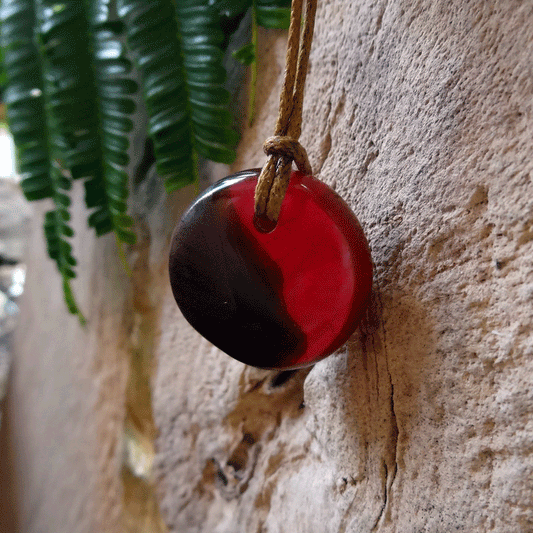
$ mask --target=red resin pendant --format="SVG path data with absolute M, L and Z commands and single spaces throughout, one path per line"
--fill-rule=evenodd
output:
M 368 303 L 372 282 L 372 264 L 368 245 L 358 220 L 345 202 L 329 187 L 313 177 L 293 171 L 277 225 L 269 234 L 258 230 L 254 223 L 254 196 L 259 170 L 247 170 L 220 180 L 200 195 L 184 215 L 173 235 L 170 254 L 170 280 L 174 296 L 181 311 L 190 324 L 209 341 L 232 357 L 244 363 L 261 368 L 291 369 L 310 365 L 329 355 L 345 343 L 357 326 Z

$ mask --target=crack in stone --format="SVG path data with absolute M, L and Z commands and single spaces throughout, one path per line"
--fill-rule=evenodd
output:
M 319 158 L 318 163 L 315 165 L 314 174 L 319 175 L 325 163 L 329 156 L 332 146 L 332 137 L 331 133 L 337 123 L 339 116 L 343 114 L 346 101 L 346 94 L 344 89 L 335 107 L 331 120 L 328 119 L 331 113 L 331 99 L 329 102 L 328 107 L 327 118 L 328 124 L 326 133 L 322 140 L 319 150 Z
M 383 351 L 385 358 L 385 363 L 388 380 L 390 387 L 390 429 L 388 451 L 386 458 L 393 467 L 390 470 L 386 460 L 383 461 L 384 474 L 383 483 L 383 505 L 376 521 L 371 531 L 375 531 L 378 524 L 384 514 L 390 499 L 390 492 L 397 473 L 398 467 L 397 457 L 398 451 L 398 438 L 399 432 L 394 402 L 394 386 L 389 366 L 389 355 L 387 345 L 387 334 L 385 326 L 382 319 L 380 319 L 381 333 L 383 340 Z M 378 289 L 377 296 L 379 303 L 380 310 L 384 309 L 380 291 L 379 282 L 376 282 Z
M 384 473 L 383 476 L 383 490 L 384 494 L 383 498 L 383 502 L 377 517 L 370 531 L 375 532 L 379 522 L 384 514 L 388 499 L 388 493 L 387 484 L 388 470 L 387 465 L 385 461 L 383 461 L 382 465 Z
M 339 526 L 338 533 L 345 533 L 347 529 L 348 521 L 348 520 L 352 513 L 351 512 L 356 502 L 358 501 L 356 497 L 354 497 L 345 512 L 341 522 Z
M 382 27 L 383 18 L 388 5 L 388 0 L 386 0 L 381 7 L 378 13 L 378 15 L 376 19 L 375 35 L 377 35 L 381 29 Z
M 377 158 L 379 155 L 379 150 L 377 149 L 373 149 L 373 147 L 371 147 L 367 153 L 363 162 L 360 169 L 360 173 L 363 175 L 367 173 L 370 166 Z

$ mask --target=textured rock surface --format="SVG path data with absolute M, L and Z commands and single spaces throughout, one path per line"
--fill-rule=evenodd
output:
M 170 531 L 184 533 L 485 532 L 511 533 L 533 531 L 533 268 L 532 104 L 533 8 L 530 2 L 358 0 L 321 0 L 307 86 L 302 143 L 307 149 L 316 174 L 349 201 L 366 230 L 376 267 L 373 303 L 362 328 L 339 353 L 307 370 L 289 374 L 257 371 L 233 361 L 200 338 L 180 316 L 164 276 L 165 255 L 159 242 L 150 247 L 151 264 L 142 249 L 134 253 L 141 277 L 132 283 L 138 288 L 150 266 L 152 291 L 135 298 L 116 259 L 113 239 L 96 244 L 80 230 L 76 241 L 81 275 L 75 289 L 91 325 L 85 334 L 65 312 L 53 265 L 46 260 L 39 220 L 33 226 L 28 274 L 9 393 L 7 422 L 0 437 L 8 441 L 9 459 L 0 463 L 3 489 L 14 471 L 15 505 L 3 490 L 0 506 L 9 513 L 15 506 L 23 533 L 70 533 L 147 531 L 148 525 L 124 521 L 125 491 L 120 479 L 129 357 L 142 352 L 138 336 L 160 316 L 160 334 L 152 400 L 158 430 L 156 470 L 161 511 Z M 235 170 L 262 165 L 261 142 L 273 132 L 286 42 L 263 33 L 256 126 L 245 131 Z M 155 219 L 146 223 L 163 235 L 166 225 Z M 74 227 L 84 227 L 78 212 Z M 0 530 L 7 523 L 0 509 Z
M 307 149 L 316 174 L 352 204 L 368 235 L 376 267 L 374 300 L 367 322 L 338 355 L 291 376 L 255 371 L 231 360 L 199 338 L 178 313 L 169 290 L 164 305 L 154 398 L 155 418 L 160 431 L 157 460 L 162 511 L 172 532 L 421 532 L 468 531 L 527 532 L 533 530 L 533 336 L 532 327 L 533 281 L 532 86 L 533 8 L 529 2 L 508 2 L 324 0 L 320 3 L 305 105 L 302 143 Z M 284 41 L 271 42 L 260 67 L 262 91 L 255 128 L 245 132 L 236 169 L 262 165 L 261 141 L 273 131 L 284 53 Z

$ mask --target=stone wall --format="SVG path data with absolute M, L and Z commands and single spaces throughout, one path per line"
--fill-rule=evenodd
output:
M 21 304 L 22 324 L 17 339 L 7 418 L 20 530 L 26 533 L 156 531 L 215 533 L 518 532 L 533 531 L 533 182 L 533 71 L 533 3 L 520 1 L 452 0 L 320 0 L 304 108 L 302 140 L 317 176 L 334 188 L 354 209 L 368 236 L 375 265 L 374 294 L 366 320 L 342 350 L 310 369 L 289 373 L 258 371 L 232 360 L 197 335 L 178 312 L 166 280 L 164 247 L 172 224 L 149 224 L 153 237 L 130 254 L 136 273 L 131 282 L 116 263 L 112 239 L 95 244 L 82 233 L 82 268 L 77 288 L 90 320 L 84 333 L 56 300 L 59 288 L 45 260 L 39 225 L 35 225 L 26 296 Z M 261 143 L 274 129 L 285 51 L 285 37 L 262 33 L 257 114 L 254 126 L 245 130 L 234 170 L 262 165 Z M 139 358 L 148 363 L 144 370 L 134 369 Z M 186 190 L 180 203 L 192 197 Z
M 369 238 L 375 267 L 374 297 L 367 321 L 338 354 L 294 375 L 257 371 L 230 360 L 199 337 L 183 320 L 167 290 L 161 324 L 162 331 L 154 389 L 155 420 L 160 432 L 156 447 L 162 513 L 173 532 L 294 532 L 311 533 L 364 532 L 533 531 L 533 329 L 533 120 L 533 6 L 529 1 L 320 1 L 305 102 L 302 143 L 307 149 L 316 174 L 352 205 Z M 285 43 L 281 39 L 267 44 L 261 59 L 259 85 L 263 88 L 255 127 L 245 133 L 235 170 L 262 165 L 261 143 L 274 129 Z

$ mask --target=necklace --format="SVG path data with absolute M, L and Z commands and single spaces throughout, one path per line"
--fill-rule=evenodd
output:
M 263 368 L 291 369 L 311 365 L 331 354 L 346 342 L 358 325 L 368 303 L 372 282 L 372 264 L 369 247 L 359 222 L 347 204 L 328 186 L 314 177 L 305 151 L 298 141 L 301 130 L 303 96 L 317 0 L 307 0 L 304 28 L 300 39 L 300 31 L 303 0 L 293 0 L 287 50 L 287 64 L 275 134 L 263 144 L 268 159 L 263 168 L 243 171 L 218 181 L 197 198 L 184 214 L 173 235 L 169 263 L 170 282 L 178 306 L 189 323 L 208 340 L 227 354 L 244 363 Z M 291 170 L 293 160 L 299 170 Z

